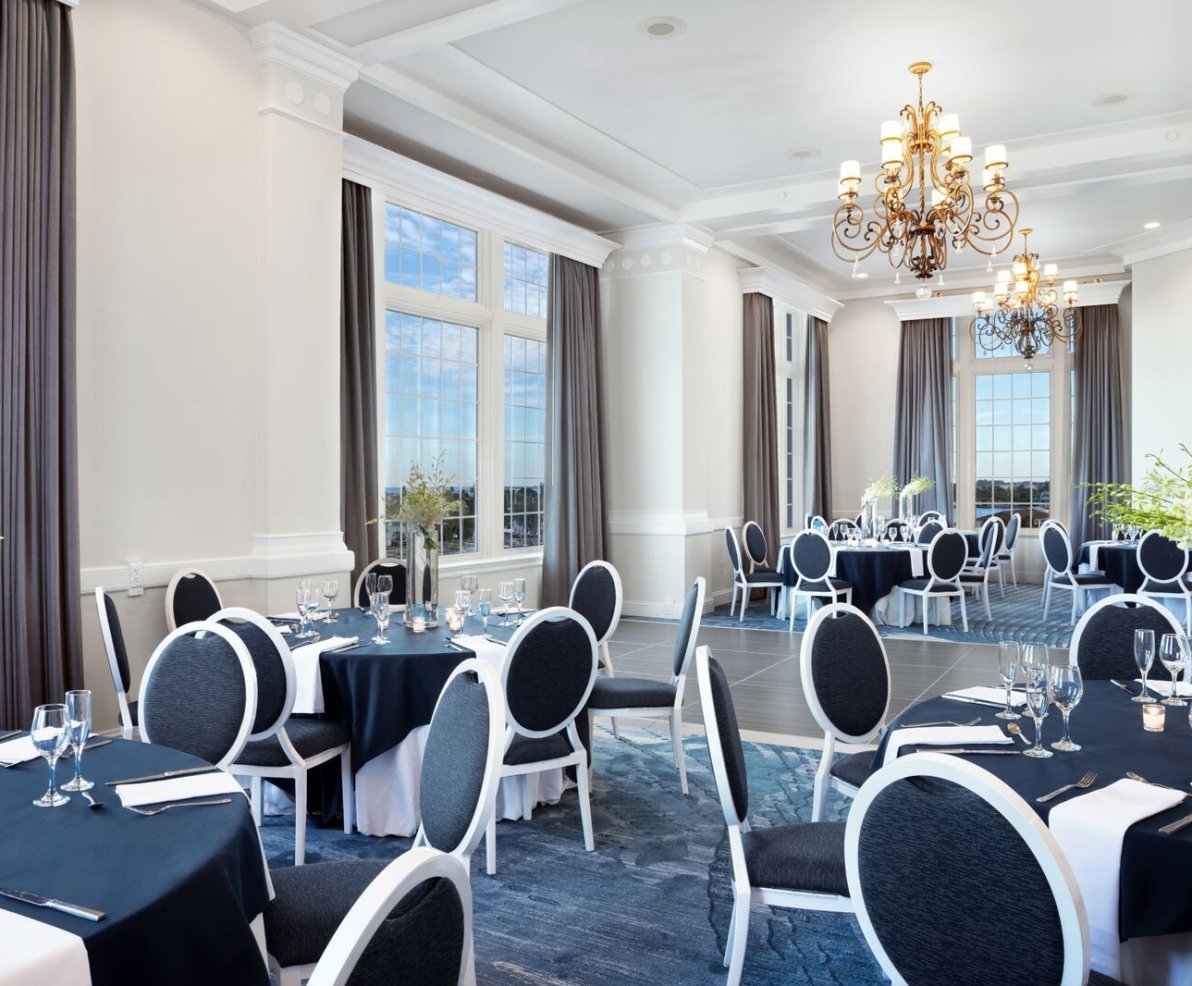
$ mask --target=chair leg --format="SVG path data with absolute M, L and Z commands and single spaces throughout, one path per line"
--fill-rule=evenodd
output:
M 686 796 L 688 792 L 688 784 L 686 775 L 684 754 L 682 745 L 681 728 L 681 708 L 675 708 L 672 712 L 670 719 L 670 727 L 674 756 L 679 775 L 682 794 Z
M 907 622 L 906 611 L 907 593 L 904 591 L 899 591 L 899 623 L 900 627 L 907 627 Z
M 489 819 L 485 837 L 486 849 L 486 873 L 491 876 L 496 874 L 497 870 L 496 851 L 496 818 L 494 812 Z M 577 775 L 581 775 L 583 771 L 577 771 Z
M 1016 590 L 1018 587 L 1016 572 L 1015 554 L 1011 552 L 1009 559 L 1010 570 L 1012 579 L 1012 584 Z
M 967 617 L 967 610 L 964 593 L 960 593 L 960 603 L 963 629 L 965 633 L 969 633 L 969 625 Z
M 590 800 L 589 777 L 585 764 L 581 763 L 576 769 L 576 775 L 582 824 L 586 851 L 590 852 L 594 851 L 594 839 Z
M 1001 595 L 1001 598 L 1005 599 L 1004 573 L 1003 575 L 1002 567 L 999 562 L 997 566 L 997 571 Z
M 992 617 L 989 594 L 989 588 L 988 579 L 983 584 L 983 597 L 984 605 L 987 617 L 987 620 L 992 621 Z
M 742 588 L 741 608 L 740 607 L 739 621 L 743 621 L 747 605 L 750 592 L 748 585 L 747 585 Z
M 351 753 L 350 748 L 341 754 L 341 792 L 343 800 L 344 832 L 349 835 L 355 830 L 355 803 L 354 780 L 351 765 Z
M 1050 594 L 1051 588 L 1050 571 L 1045 571 L 1044 576 L 1045 582 L 1043 590 L 1043 618 L 1047 619 L 1050 603 Z
M 533 806 L 531 778 L 531 774 L 522 774 L 521 779 L 522 811 L 523 820 L 532 822 Z M 582 768 L 577 768 L 577 776 L 582 770 Z
M 826 804 L 826 799 L 830 783 L 831 755 L 825 751 L 814 779 L 813 798 L 813 806 L 811 820 L 817 822 L 822 820 Z
M 922 597 L 922 620 L 923 632 L 925 636 L 928 634 L 930 601 L 930 596 L 925 593 Z
M 1074 626 L 1077 620 L 1078 602 L 1078 597 L 1080 594 L 1080 590 L 1073 586 L 1072 592 L 1071 624 Z
M 730 923 L 726 940 L 726 947 L 723 959 L 723 964 L 726 969 L 729 966 L 732 953 L 733 942 L 735 938 L 735 931 L 738 915 L 738 910 L 734 902 L 734 906 L 731 912 Z
M 735 897 L 734 904 L 733 933 L 728 945 L 728 966 L 729 970 L 725 986 L 739 986 L 741 979 L 748 934 L 750 897 L 746 894 Z
M 603 641 L 601 645 L 602 662 L 605 668 L 607 677 L 611 678 L 615 677 L 615 671 L 609 650 L 607 641 Z M 619 727 L 616 719 L 614 716 L 611 721 L 614 737 L 620 739 Z
M 295 783 L 295 866 L 304 865 L 305 859 L 307 796 L 308 775 L 305 770 L 296 771 Z
M 258 828 L 261 826 L 263 813 L 263 793 L 262 778 L 258 776 L 254 776 L 250 778 L 251 806 L 251 812 L 254 823 Z
M 734 614 L 736 606 L 738 587 L 735 580 L 732 589 L 732 596 L 730 604 L 730 617 Z

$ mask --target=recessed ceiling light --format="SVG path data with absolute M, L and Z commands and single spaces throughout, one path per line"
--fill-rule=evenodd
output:
M 1143 224 L 1143 228 L 1147 230 L 1151 230 L 1159 228 L 1161 226 L 1161 222 L 1157 221 L 1150 221 Z
M 822 152 L 819 148 L 811 147 L 800 147 L 791 151 L 789 157 L 796 159 L 812 159 L 821 156 Z
M 858 271 L 852 275 L 856 279 L 865 279 L 869 276 L 868 272 L 862 271 Z
M 1092 102 L 1094 106 L 1103 107 L 1108 107 L 1117 106 L 1129 102 L 1134 98 L 1132 93 L 1117 91 L 1102 94 L 1094 98 Z
M 649 39 L 656 40 L 669 40 L 684 32 L 687 26 L 685 22 L 678 18 L 669 16 L 657 16 L 640 21 L 637 26 L 638 32 Z

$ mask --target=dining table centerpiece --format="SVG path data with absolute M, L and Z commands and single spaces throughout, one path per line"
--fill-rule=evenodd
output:
M 910 517 L 912 513 L 912 499 L 935 488 L 935 481 L 921 473 L 913 476 L 902 488 L 899 494 L 899 517 L 904 520 Z
M 871 531 L 871 536 L 880 538 L 881 532 L 876 530 L 877 512 L 877 503 L 880 498 L 887 497 L 892 498 L 898 496 L 899 488 L 894 475 L 885 475 L 869 482 L 862 495 L 862 515 L 861 526 L 863 531 Z
M 1131 527 L 1146 531 L 1154 530 L 1186 549 L 1192 549 L 1192 452 L 1185 443 L 1178 446 L 1187 461 L 1182 466 L 1168 463 L 1162 454 L 1147 453 L 1152 463 L 1140 485 L 1105 483 L 1086 484 L 1089 490 L 1088 503 L 1093 509 L 1093 515 L 1106 524 L 1118 529 Z
M 456 503 L 456 496 L 444 471 L 446 452 L 441 452 L 426 470 L 413 463 L 401 493 L 395 518 L 405 526 L 407 553 L 406 604 L 404 618 L 405 626 L 413 628 L 415 619 L 422 619 L 424 628 L 438 626 L 438 578 L 441 526 Z

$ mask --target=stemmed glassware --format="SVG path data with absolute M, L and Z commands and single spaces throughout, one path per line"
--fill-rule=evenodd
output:
M 322 593 L 328 615 L 325 622 L 330 623 L 337 622 L 338 619 L 333 610 L 333 604 L 338 594 L 339 588 L 339 584 L 338 579 L 331 578 L 324 581 L 322 588 Z
M 1043 662 L 1024 666 L 1025 692 L 1028 712 L 1035 725 L 1035 746 L 1023 752 L 1025 756 L 1036 758 L 1051 758 L 1054 754 L 1042 746 L 1042 730 L 1043 722 L 1048 715 L 1051 698 L 1049 683 L 1048 667 L 1045 658 Z
M 498 625 L 503 626 L 507 626 L 511 625 L 509 621 L 509 612 L 510 604 L 514 598 L 514 583 L 510 581 L 501 581 L 498 586 L 498 595 L 503 604 L 504 612 L 504 620 Z
M 491 612 L 492 589 L 478 589 L 478 605 L 479 611 L 483 619 L 483 624 L 486 629 L 488 625 L 488 618 Z
M 317 610 L 318 590 L 314 589 L 307 585 L 296 590 L 296 608 L 299 615 L 300 626 L 296 637 L 302 639 L 312 639 L 317 640 L 319 636 L 310 626 L 310 619 L 312 612 L 312 596 L 314 605 Z
M 1068 664 L 1057 664 L 1050 669 L 1050 685 L 1052 699 L 1061 712 L 1063 720 L 1063 734 L 1061 739 L 1051 744 L 1052 749 L 1067 752 L 1079 751 L 1082 747 L 1071 740 L 1069 732 L 1069 714 L 1078 705 L 1083 694 L 1083 682 L 1081 672 L 1077 666 Z
M 74 777 L 60 788 L 64 791 L 79 792 L 91 789 L 95 785 L 82 777 L 82 762 L 84 747 L 89 737 L 92 723 L 92 694 L 90 690 L 72 690 L 66 692 L 65 700 L 67 741 L 74 754 Z
M 1134 638 L 1134 658 L 1136 666 L 1141 673 L 1142 683 L 1142 691 L 1138 696 L 1134 696 L 1132 700 L 1137 703 L 1149 703 L 1153 700 L 1148 691 L 1147 676 L 1153 664 L 1155 653 L 1155 638 L 1153 629 L 1135 629 Z
M 393 576 L 389 574 L 379 574 L 377 580 L 376 591 L 384 594 L 390 602 L 393 588 Z
M 66 748 L 69 740 L 68 736 L 65 704 L 55 703 L 35 707 L 31 729 L 31 739 L 34 746 L 46 760 L 49 766 L 49 784 L 44 795 L 32 803 L 39 807 L 56 807 L 68 803 L 69 797 L 60 793 L 56 788 L 55 777 L 57 761 Z
M 365 608 L 365 612 L 369 612 L 371 608 L 371 601 L 373 596 L 377 591 L 377 573 L 375 570 L 367 573 L 365 577 L 365 581 L 366 597 L 369 601 L 369 606 Z
M 1184 648 L 1181 635 L 1173 633 L 1164 633 L 1161 638 L 1159 654 L 1161 662 L 1171 677 L 1171 690 L 1169 696 L 1161 701 L 1163 705 L 1182 707 L 1188 704 L 1179 697 L 1178 683 L 1180 675 L 1184 668 Z
M 472 605 L 476 600 L 476 595 L 479 590 L 479 581 L 478 576 L 471 574 L 466 574 L 461 577 L 461 589 L 466 590 L 469 594 L 469 603 L 465 615 L 471 615 L 472 611 Z
M 471 592 L 467 589 L 459 589 L 455 595 L 455 605 L 457 610 L 465 616 L 470 612 L 471 606 Z
M 1006 702 L 1005 709 L 995 714 L 995 717 L 1006 720 L 1017 720 L 1022 717 L 1015 712 L 1011 703 L 1013 687 L 1017 680 L 1021 667 L 1020 645 L 1014 641 L 1000 641 L 999 646 L 999 661 L 998 668 L 1000 678 L 1005 688 L 1006 696 Z
M 517 604 L 517 623 L 520 624 L 523 619 L 522 605 L 526 597 L 526 580 L 523 578 L 516 578 L 513 583 L 514 598 Z
M 387 592 L 376 591 L 370 598 L 370 612 L 377 624 L 377 633 L 372 639 L 372 643 L 379 644 L 385 644 L 390 642 L 384 632 L 388 628 L 390 620 L 390 598 Z

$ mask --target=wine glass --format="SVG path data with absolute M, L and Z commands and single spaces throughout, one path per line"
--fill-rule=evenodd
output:
M 1160 640 L 1159 656 L 1162 663 L 1171 676 L 1171 688 L 1169 696 L 1161 701 L 1164 705 L 1181 707 L 1188 704 L 1179 697 L 1178 684 L 1180 674 L 1183 670 L 1184 660 L 1184 649 L 1180 635 L 1173 633 L 1164 633 Z
M 377 581 L 376 591 L 385 594 L 387 598 L 391 597 L 393 586 L 393 576 L 390 574 L 379 574 Z
M 478 594 L 479 600 L 478 605 L 480 613 L 483 619 L 483 626 L 487 629 L 488 622 L 488 618 L 491 612 L 492 589 L 478 589 Z
M 372 639 L 373 644 L 385 644 L 390 642 L 383 632 L 388 629 L 390 618 L 390 602 L 388 593 L 377 591 L 372 595 L 370 603 L 370 611 L 377 624 L 377 633 Z
M 509 604 L 514 600 L 514 591 L 513 582 L 509 581 L 501 581 L 498 586 L 498 595 L 502 602 L 504 619 L 498 626 L 509 626 Z
M 523 578 L 518 578 L 514 580 L 514 595 L 517 605 L 517 622 L 519 625 L 523 618 L 522 605 L 526 597 L 526 580 Z
M 462 614 L 466 616 L 470 610 L 471 604 L 471 591 L 462 588 L 455 593 L 455 608 Z
M 1151 703 L 1152 697 L 1148 691 L 1147 679 L 1148 673 L 1152 666 L 1155 654 L 1155 638 L 1153 629 L 1135 629 L 1134 638 L 1134 658 L 1136 666 L 1142 674 L 1142 691 L 1138 696 L 1134 696 L 1132 700 L 1137 703 Z
M 321 596 L 321 588 L 317 585 L 313 585 L 306 590 L 307 594 L 307 617 L 309 622 L 313 623 L 317 620 L 320 606 Z M 318 634 L 311 627 L 316 639 L 318 638 Z
M 331 578 L 324 581 L 322 589 L 323 596 L 326 606 L 327 612 L 326 623 L 333 623 L 339 621 L 332 608 L 339 591 L 339 584 L 338 579 Z
M 1061 739 L 1051 744 L 1052 749 L 1067 752 L 1079 751 L 1081 746 L 1071 741 L 1069 733 L 1069 715 L 1079 702 L 1083 694 L 1083 682 L 1081 672 L 1077 666 L 1068 664 L 1057 664 L 1050 669 L 1050 684 L 1052 699 L 1061 712 L 1063 720 L 1063 734 Z
M 67 741 L 74 754 L 74 777 L 60 788 L 64 791 L 80 792 L 93 788 L 93 783 L 83 778 L 81 765 L 85 743 L 89 737 L 92 723 L 92 694 L 90 690 L 71 690 L 66 692 L 65 700 Z
M 1011 703 L 1013 686 L 1018 678 L 1021 666 L 1020 645 L 1014 641 L 1000 641 L 999 646 L 999 661 L 998 665 L 999 675 L 1006 692 L 1006 702 L 1005 709 L 995 714 L 996 717 L 1006 720 L 1017 720 L 1022 717 L 1014 711 Z
M 34 746 L 46 760 L 49 766 L 49 785 L 44 795 L 32 803 L 39 807 L 56 807 L 66 804 L 70 799 L 56 790 L 55 782 L 56 762 L 66 748 L 69 739 L 66 724 L 66 706 L 62 702 L 35 707 L 31 729 L 31 739 Z
M 364 608 L 367 613 L 370 610 L 372 597 L 377 592 L 377 572 L 374 570 L 367 573 L 365 577 L 366 598 L 369 600 L 369 606 Z
M 303 639 L 308 639 L 314 637 L 314 632 L 309 625 L 310 607 L 309 603 L 312 590 L 308 587 L 300 586 L 295 592 L 296 608 L 299 615 L 299 630 L 295 637 Z
M 1036 758 L 1051 758 L 1054 754 L 1042 746 L 1042 730 L 1043 722 L 1047 716 L 1051 698 L 1046 665 L 1026 668 L 1025 692 L 1027 703 L 1027 710 L 1035 725 L 1035 746 L 1023 752 L 1025 756 Z

